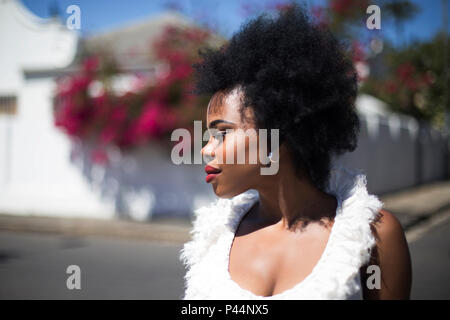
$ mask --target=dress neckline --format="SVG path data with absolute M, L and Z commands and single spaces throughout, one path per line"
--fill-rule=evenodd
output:
M 232 279 L 229 270 L 230 254 L 237 230 L 241 222 L 245 216 L 253 207 L 259 199 L 258 193 L 254 193 L 249 203 L 249 208 L 239 211 L 237 217 L 232 223 L 226 234 L 226 244 L 225 248 L 226 252 L 224 265 L 226 279 L 232 286 L 246 295 L 254 299 L 276 299 L 286 295 L 298 289 L 303 286 L 313 278 L 325 262 L 324 262 L 329 255 L 330 248 L 335 240 L 335 234 L 339 224 L 340 224 L 340 218 L 343 212 L 342 207 L 342 199 L 339 194 L 333 194 L 337 200 L 337 205 L 336 214 L 334 218 L 334 222 L 329 234 L 326 246 L 317 262 L 310 273 L 302 280 L 290 288 L 276 294 L 269 296 L 258 295 L 247 289 L 243 288 L 236 282 Z
M 325 249 L 310 274 L 291 288 L 271 296 L 259 296 L 248 290 L 241 288 L 231 277 L 229 271 L 229 256 L 238 225 L 243 217 L 259 198 L 257 191 L 252 189 L 230 199 L 220 199 L 208 206 L 201 207 L 194 212 L 196 217 L 193 222 L 192 239 L 183 246 L 180 259 L 188 269 L 185 276 L 186 288 L 184 299 L 308 299 L 346 299 L 361 291 L 359 272 L 361 266 L 369 262 L 372 249 L 376 244 L 376 240 L 371 230 L 371 226 L 383 204 L 376 196 L 368 193 L 366 186 L 366 176 L 358 171 L 335 165 L 331 170 L 330 178 L 325 192 L 334 195 L 338 202 L 336 215 Z

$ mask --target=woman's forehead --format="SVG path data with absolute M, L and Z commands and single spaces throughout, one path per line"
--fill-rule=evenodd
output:
M 208 105 L 207 111 L 207 115 L 211 115 L 220 114 L 223 112 L 224 107 L 223 107 L 225 100 L 226 95 L 224 92 L 220 91 L 214 94 L 211 98 Z
M 221 91 L 214 94 L 209 103 L 206 117 L 207 123 L 209 123 L 217 119 L 221 119 L 233 122 L 240 127 L 246 128 L 255 127 L 254 118 L 254 112 L 253 108 L 244 108 L 244 114 L 241 113 L 241 109 L 243 102 L 243 93 L 242 88 L 238 87 L 228 91 Z
M 237 89 L 234 89 L 230 91 L 218 91 L 212 96 L 208 105 L 207 116 L 231 116 L 238 113 L 242 102 L 241 99 L 241 91 Z

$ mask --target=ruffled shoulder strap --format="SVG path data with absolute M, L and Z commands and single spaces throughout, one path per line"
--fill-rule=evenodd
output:
M 249 190 L 230 199 L 225 199 L 219 198 L 209 205 L 200 208 L 194 211 L 194 215 L 193 226 L 190 232 L 192 240 L 184 244 L 180 252 L 180 259 L 187 268 L 197 263 L 206 253 L 209 247 L 216 242 L 221 235 L 232 227 L 235 222 L 239 219 L 242 214 L 249 210 L 258 198 L 258 194 L 256 190 Z
M 314 280 L 309 282 L 308 293 L 328 299 L 342 299 L 360 291 L 359 274 L 360 267 L 369 262 L 372 251 L 376 244 L 376 240 L 371 228 L 371 223 L 375 221 L 383 204 L 376 196 L 368 193 L 366 176 L 361 171 L 340 166 L 334 166 L 329 180 L 328 191 L 336 196 L 340 203 L 339 211 L 335 219 L 335 225 L 330 236 L 329 244 L 326 248 L 323 257 L 317 266 Z

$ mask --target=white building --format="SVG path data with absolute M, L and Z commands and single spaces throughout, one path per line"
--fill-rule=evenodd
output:
M 170 153 L 156 145 L 142 148 L 129 155 L 123 155 L 112 149 L 112 165 L 106 169 L 91 163 L 84 145 L 72 141 L 53 124 L 52 102 L 55 86 L 55 76 L 73 63 L 79 42 L 78 35 L 55 19 L 42 19 L 34 15 L 17 0 L 0 0 L 0 42 L 3 48 L 0 52 L 0 157 L 0 213 L 47 215 L 106 218 L 118 216 L 142 220 L 148 219 L 151 214 L 189 213 L 191 209 L 211 200 L 213 196 L 210 186 L 205 184 L 203 168 L 199 165 L 190 167 L 176 166 L 170 162 Z M 97 35 L 85 42 L 86 46 L 111 43 L 115 52 L 121 57 L 133 43 L 148 46 L 148 43 L 142 44 L 142 38 L 155 36 L 159 28 L 168 23 L 186 23 L 181 16 L 170 13 Z M 149 68 L 134 62 L 129 68 Z M 143 62 L 137 58 L 125 60 Z M 192 189 L 192 184 L 200 186 Z
M 91 192 L 89 184 L 83 179 L 78 170 L 70 161 L 70 140 L 53 125 L 52 98 L 55 85 L 53 77 L 44 70 L 63 68 L 71 64 L 77 52 L 78 36 L 55 19 L 41 19 L 30 12 L 17 0 L 0 0 L 0 41 L 2 45 L 0 52 L 0 141 L 0 212 L 19 214 L 73 215 L 91 215 L 95 212 L 97 217 L 110 217 L 111 206 L 102 202 Z

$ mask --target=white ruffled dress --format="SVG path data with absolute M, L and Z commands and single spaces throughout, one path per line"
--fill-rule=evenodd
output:
M 250 190 L 230 199 L 217 199 L 214 203 L 195 210 L 192 232 L 192 240 L 184 244 L 180 252 L 180 259 L 186 268 L 184 299 L 216 299 L 220 300 L 257 299 L 362 299 L 359 269 L 369 261 L 372 248 L 375 244 L 375 238 L 371 231 L 370 224 L 376 217 L 383 204 L 376 196 L 368 194 L 365 175 L 358 171 L 339 166 L 332 167 L 326 192 L 337 197 L 338 204 L 335 220 L 330 233 L 328 242 L 322 255 L 310 274 L 302 281 L 286 291 L 267 297 L 257 295 L 241 287 L 231 279 L 228 269 L 229 254 L 236 231 L 241 219 L 258 199 L 258 191 Z

